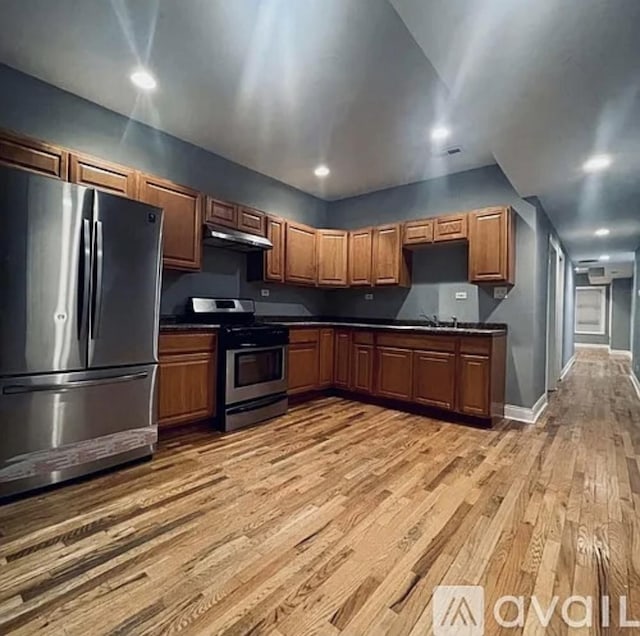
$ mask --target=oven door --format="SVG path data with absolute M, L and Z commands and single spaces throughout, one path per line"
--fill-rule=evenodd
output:
M 226 406 L 287 391 L 288 386 L 287 377 L 287 344 L 267 347 L 247 348 L 229 350 L 226 354 L 226 381 L 225 400 Z

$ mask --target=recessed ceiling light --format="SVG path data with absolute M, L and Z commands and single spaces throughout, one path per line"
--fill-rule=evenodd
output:
M 601 228 L 597 230 L 596 229 L 595 234 L 596 236 L 601 237 L 607 236 L 610 234 L 610 230 L 606 228 Z
M 608 261 L 610 260 L 610 256 L 608 255 L 601 255 L 599 258 L 600 261 Z
M 438 126 L 431 129 L 431 139 L 434 141 L 443 141 L 447 139 L 450 135 L 450 131 L 447 127 L 443 126 Z
M 152 74 L 148 71 L 144 69 L 137 69 L 131 74 L 130 78 L 133 84 L 142 89 L 149 91 L 153 90 L 157 87 L 157 83 L 155 79 Z
M 596 155 L 587 160 L 583 165 L 583 170 L 586 172 L 595 172 L 606 169 L 611 165 L 612 161 L 611 156 L 604 154 L 600 155 Z
M 329 168 L 325 165 L 320 165 L 314 170 L 314 174 L 318 177 L 322 178 L 327 177 L 330 173 L 330 172 Z

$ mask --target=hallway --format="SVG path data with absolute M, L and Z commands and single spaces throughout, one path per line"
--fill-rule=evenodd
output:
M 628 596 L 628 618 L 640 619 L 640 402 L 628 378 L 628 362 L 600 353 L 580 351 L 577 361 L 536 426 L 505 422 L 491 430 L 472 428 L 331 397 L 302 405 L 272 423 L 227 436 L 195 431 L 164 442 L 154 460 L 0 507 L 0 633 L 86 634 L 90 616 L 92 634 L 122 633 L 133 634 L 177 633 L 302 635 L 315 634 L 432 634 L 432 596 L 435 585 L 483 585 L 488 609 L 502 595 L 536 596 L 544 608 L 556 594 L 562 602 L 572 595 L 611 596 L 611 626 L 618 625 L 618 596 Z M 557 610 L 545 633 L 527 602 L 525 627 L 500 630 L 487 608 L 487 634 L 570 633 Z M 601 633 L 594 628 L 575 633 Z

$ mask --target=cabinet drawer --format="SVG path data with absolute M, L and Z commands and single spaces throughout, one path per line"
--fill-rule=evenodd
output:
M 434 230 L 434 239 L 436 242 L 441 241 L 445 241 L 466 239 L 468 235 L 467 214 L 456 214 L 454 215 L 441 216 L 436 219 Z
M 319 342 L 319 328 L 299 328 L 297 329 L 290 329 L 289 334 L 289 340 L 290 344 L 300 343 Z
M 217 339 L 217 334 L 213 332 L 206 332 L 175 333 L 161 333 L 159 339 L 159 351 L 160 355 L 177 353 L 202 352 L 209 352 L 215 350 Z
M 430 220 L 419 220 L 406 222 L 404 226 L 403 245 L 418 245 L 433 242 L 434 234 L 434 225 L 433 220 L 429 219 Z
M 460 352 L 463 353 L 490 356 L 492 345 L 492 341 L 491 337 L 477 337 L 467 336 L 460 339 Z
M 238 229 L 255 235 L 265 236 L 266 232 L 266 227 L 265 216 L 262 212 L 243 206 L 238 206 Z
M 456 348 L 455 338 L 448 336 L 430 336 L 414 334 L 394 334 L 386 332 L 378 334 L 377 339 L 378 346 L 384 346 L 400 348 L 421 349 L 432 351 L 454 352 Z
M 365 344 L 374 345 L 374 336 L 373 332 L 369 331 L 361 331 L 355 330 L 353 333 L 353 342 L 356 344 Z

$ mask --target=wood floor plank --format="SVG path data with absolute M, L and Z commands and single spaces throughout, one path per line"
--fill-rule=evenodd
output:
M 153 460 L 0 505 L 0 633 L 35 634 L 217 634 L 226 636 L 397 635 L 433 633 L 432 608 L 434 586 L 482 584 L 489 608 L 503 595 L 536 595 L 543 607 L 555 595 L 611 595 L 611 628 L 569 629 L 556 611 L 546 632 L 529 603 L 526 608 L 526 626 L 518 631 L 487 626 L 488 634 L 526 634 L 621 633 L 615 624 L 621 595 L 628 595 L 629 618 L 640 619 L 640 403 L 627 379 L 628 362 L 600 352 L 581 351 L 573 368 L 535 426 L 505 420 L 488 431 L 328 396 L 297 406 L 275 421 L 231 435 L 195 429 L 162 441 Z

